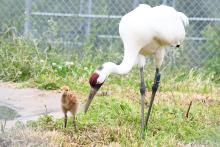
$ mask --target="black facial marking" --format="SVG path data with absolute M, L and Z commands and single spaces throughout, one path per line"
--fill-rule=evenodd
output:
M 103 68 L 103 66 L 100 66 L 96 69 L 98 70 L 102 70 Z
M 118 66 L 121 62 L 122 61 L 117 61 L 116 63 Z

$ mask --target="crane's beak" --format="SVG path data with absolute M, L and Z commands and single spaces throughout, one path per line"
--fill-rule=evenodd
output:
M 87 104 L 86 102 L 85 109 L 85 113 L 86 113 L 94 97 L 98 90 L 99 89 L 93 88 L 91 88 L 90 93 L 88 97 Z

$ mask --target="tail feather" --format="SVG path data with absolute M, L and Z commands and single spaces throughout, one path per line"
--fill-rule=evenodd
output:
M 178 12 L 179 15 L 185 27 L 189 25 L 189 20 L 187 16 L 183 13 L 182 12 Z

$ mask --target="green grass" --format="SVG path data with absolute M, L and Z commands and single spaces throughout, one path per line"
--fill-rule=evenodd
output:
M 36 41 L 27 41 L 21 37 L 16 37 L 13 35 L 4 34 L 0 36 L 0 79 L 3 81 L 9 81 L 25 83 L 25 86 L 37 87 L 43 89 L 56 89 L 64 85 L 68 85 L 73 89 L 86 91 L 82 87 L 88 86 L 88 80 L 90 75 L 95 69 L 97 67 L 107 61 L 120 61 L 122 57 L 122 53 L 120 54 L 112 49 L 109 51 L 101 51 L 98 49 L 88 46 L 81 52 L 69 54 L 66 54 L 60 50 L 49 45 L 45 47 L 42 47 L 40 42 Z M 207 93 L 213 90 L 216 85 L 211 71 L 208 75 L 203 69 L 190 69 L 181 67 L 177 66 L 178 67 L 169 67 L 163 66 L 161 69 L 161 81 L 160 90 L 164 91 L 168 91 L 172 90 L 184 92 L 194 92 Z M 121 87 L 121 86 L 139 90 L 139 69 L 135 67 L 128 76 L 121 76 L 111 75 L 108 80 L 110 84 Z M 146 64 L 145 79 L 148 90 L 150 90 L 154 75 L 154 63 L 150 61 Z M 66 61 L 71 61 L 73 64 L 67 66 Z M 78 84 L 73 84 L 77 81 Z M 165 64 L 167 64 L 165 60 Z
M 206 106 L 199 102 L 194 103 L 192 109 L 191 108 L 189 119 L 185 118 L 186 106 L 181 106 L 181 104 L 175 105 L 170 102 L 165 102 L 156 103 L 150 120 L 148 129 L 146 132 L 146 139 L 141 141 L 140 134 L 140 107 L 138 103 L 134 103 L 129 100 L 120 100 L 120 98 L 106 97 L 96 97 L 91 107 L 86 115 L 82 113 L 77 114 L 78 133 L 74 132 L 71 120 L 70 118 L 66 129 L 62 129 L 63 119 L 55 119 L 50 116 L 43 116 L 37 121 L 33 122 L 29 122 L 29 125 L 33 127 L 42 127 L 51 130 L 55 129 L 70 136 L 73 142 L 82 145 L 87 145 L 92 143 L 101 142 L 104 144 L 109 144 L 112 142 L 117 142 L 124 146 L 138 145 L 157 146 L 174 146 L 179 144 L 177 143 L 188 144 L 193 142 L 196 144 L 204 144 L 209 142 L 209 145 L 220 145 L 219 130 L 219 122 L 220 114 L 219 105 L 213 104 Z
M 193 143 L 197 145 L 204 144 L 214 145 L 219 143 L 220 135 L 219 120 L 220 116 L 219 101 L 219 83 L 216 82 L 212 73 L 205 71 L 207 69 L 192 69 L 180 67 L 169 67 L 163 66 L 161 69 L 162 76 L 159 91 L 156 97 L 154 108 L 150 121 L 148 130 L 146 133 L 146 140 L 140 140 L 140 122 L 139 87 L 140 83 L 139 76 L 139 71 L 136 66 L 129 75 L 125 76 L 111 75 L 100 90 L 109 92 L 109 95 L 104 97 L 98 96 L 95 98 L 89 111 L 86 115 L 83 113 L 78 113 L 77 120 L 79 130 L 76 134 L 69 120 L 67 129 L 62 129 L 63 120 L 57 120 L 49 116 L 41 117 L 38 121 L 30 122 L 29 125 L 35 128 L 44 128 L 44 130 L 55 130 L 68 136 L 72 142 L 83 145 L 89 145 L 94 144 L 107 145 L 116 142 L 124 146 L 179 146 Z M 98 49 L 94 52 L 90 52 L 95 49 L 89 46 L 81 53 L 68 55 L 49 45 L 45 48 L 41 46 L 40 42 L 34 41 L 27 41 L 22 38 L 4 34 L 0 36 L 0 79 L 3 81 L 10 81 L 22 83 L 23 87 L 35 87 L 48 90 L 55 89 L 59 89 L 61 86 L 66 85 L 79 94 L 84 101 L 90 88 L 88 82 L 89 77 L 96 67 L 106 61 L 118 61 L 118 54 L 114 54 L 110 51 L 103 52 Z M 151 91 L 154 74 L 153 62 L 151 61 L 146 64 L 145 79 L 148 91 Z M 193 105 L 188 120 L 184 116 L 190 100 L 193 100 Z M 74 63 L 68 66 L 66 61 L 71 61 Z M 208 101 L 213 99 L 213 103 Z M 148 94 L 145 99 L 148 99 Z

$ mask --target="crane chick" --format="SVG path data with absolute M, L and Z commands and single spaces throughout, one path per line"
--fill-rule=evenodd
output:
M 75 93 L 71 92 L 67 86 L 66 86 L 61 89 L 63 91 L 64 91 L 61 98 L 61 107 L 65 117 L 64 118 L 64 128 L 66 128 L 67 122 L 67 112 L 69 111 L 73 116 L 73 124 L 76 131 L 76 115 L 79 104 L 79 101 Z

